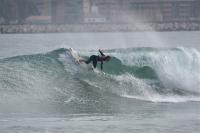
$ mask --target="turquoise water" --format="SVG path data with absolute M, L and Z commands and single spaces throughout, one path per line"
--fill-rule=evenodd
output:
M 18 34 L 1 35 L 0 63 L 0 131 L 4 133 L 19 132 L 55 133 L 72 132 L 123 132 L 127 133 L 131 132 L 145 133 L 153 132 L 196 133 L 200 131 L 200 89 L 199 85 L 200 79 L 200 54 L 198 44 L 200 40 L 197 36 L 200 32 L 148 32 L 144 33 L 110 33 L 42 34 Z M 72 47 L 78 51 L 82 57 L 87 58 L 93 54 L 98 54 L 97 49 L 102 48 L 106 54 L 113 57 L 111 61 L 104 64 L 103 74 L 99 68 L 93 72 L 88 70 L 86 66 L 82 66 L 75 64 L 68 51 L 68 47 Z

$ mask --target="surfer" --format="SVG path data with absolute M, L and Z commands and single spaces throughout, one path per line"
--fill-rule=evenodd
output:
M 102 56 L 96 55 L 91 55 L 89 59 L 87 61 L 85 60 L 79 60 L 79 62 L 86 62 L 84 63 L 89 64 L 92 60 L 93 64 L 93 67 L 96 68 L 98 60 L 100 63 L 101 61 L 101 70 L 103 70 L 103 61 L 109 61 L 111 58 L 111 56 L 107 56 L 103 54 L 102 50 L 99 49 L 99 51 L 101 55 Z

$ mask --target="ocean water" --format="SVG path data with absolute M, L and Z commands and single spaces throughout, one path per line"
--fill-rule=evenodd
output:
M 137 32 L 133 33 L 73 33 L 51 34 L 0 34 L 0 133 L 96 133 L 169 133 L 200 133 L 200 50 L 200 32 Z M 111 61 L 104 64 L 104 69 L 102 73 L 99 67 L 94 71 L 88 71 L 87 66 L 81 66 L 76 64 L 71 57 L 68 49 L 72 47 L 79 52 L 82 57 L 87 59 L 90 55 L 99 54 L 98 49 L 104 49 L 104 53 L 113 57 Z

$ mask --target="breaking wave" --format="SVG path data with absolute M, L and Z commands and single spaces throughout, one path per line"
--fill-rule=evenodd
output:
M 87 107 L 88 111 L 91 108 L 96 110 L 102 108 L 108 108 L 118 100 L 121 99 L 128 99 L 155 102 L 175 102 L 200 101 L 200 74 L 200 54 L 198 50 L 189 48 L 181 48 L 164 49 L 148 48 L 114 49 L 105 51 L 105 54 L 111 55 L 113 57 L 111 61 L 104 64 L 104 73 L 101 72 L 99 68 L 93 72 L 94 71 L 88 71 L 87 66 L 77 65 L 70 56 L 68 49 L 63 48 L 52 51 L 48 53 L 44 53 L 38 54 L 17 56 L 8 58 L 0 59 L 0 104 L 6 104 L 11 103 L 13 104 L 25 102 L 41 103 L 45 102 L 54 103 L 64 106 L 73 107 L 80 111 Z M 96 51 L 79 50 L 80 55 L 86 58 L 93 54 L 97 54 Z

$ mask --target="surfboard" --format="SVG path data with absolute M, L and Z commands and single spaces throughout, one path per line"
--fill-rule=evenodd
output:
M 80 62 L 79 62 L 82 58 L 81 57 L 78 53 L 78 52 L 73 49 L 74 48 L 69 48 L 70 53 L 72 57 L 76 63 L 80 64 Z
M 88 69 L 88 71 L 89 71 L 93 70 L 93 66 L 90 64 L 81 63 L 80 60 L 84 60 L 83 59 L 79 54 L 79 53 L 72 48 L 69 48 L 69 51 L 71 55 L 75 62 L 76 63 L 80 65 L 82 67 Z

